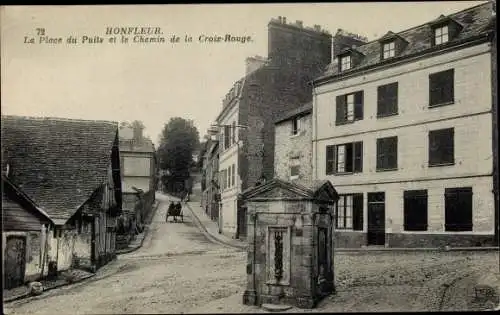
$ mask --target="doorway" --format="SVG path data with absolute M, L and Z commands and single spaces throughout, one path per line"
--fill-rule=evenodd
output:
M 368 222 L 367 241 L 367 245 L 385 245 L 385 192 L 374 192 L 372 193 L 368 193 Z
M 7 236 L 6 242 L 4 271 L 5 287 L 7 289 L 15 288 L 24 284 L 26 261 L 26 236 Z

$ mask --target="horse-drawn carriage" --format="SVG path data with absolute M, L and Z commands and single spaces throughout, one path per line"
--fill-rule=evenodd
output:
M 183 222 L 183 219 L 182 206 L 180 202 L 178 202 L 175 204 L 172 202 L 171 202 L 167 211 L 166 220 L 167 223 L 169 217 L 174 217 L 174 222 L 177 222 L 177 217 L 179 217 L 181 218 L 181 222 Z

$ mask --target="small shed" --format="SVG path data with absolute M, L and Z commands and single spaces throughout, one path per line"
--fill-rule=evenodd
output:
M 277 304 L 293 305 L 302 308 L 313 308 L 321 298 L 334 292 L 333 247 L 333 221 L 334 205 L 338 199 L 338 195 L 330 181 L 288 182 L 278 179 L 274 179 L 262 185 L 244 191 L 240 196 L 248 209 L 248 235 L 247 288 L 243 297 L 243 303 L 248 305 Z

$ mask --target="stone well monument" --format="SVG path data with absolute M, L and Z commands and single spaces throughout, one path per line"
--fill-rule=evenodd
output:
M 333 207 L 338 199 L 338 195 L 331 183 L 327 181 L 299 182 L 288 182 L 278 179 L 274 179 L 262 185 L 245 191 L 240 195 L 248 208 L 247 222 L 248 226 L 247 237 L 248 241 L 247 286 L 243 298 L 243 303 L 249 305 L 276 304 L 284 304 L 301 308 L 314 308 L 319 300 L 334 292 L 333 247 Z

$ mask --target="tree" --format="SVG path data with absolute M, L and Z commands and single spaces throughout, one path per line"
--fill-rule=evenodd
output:
M 171 192 L 179 190 L 178 186 L 183 186 L 183 182 L 190 177 L 189 171 L 192 164 L 192 155 L 199 147 L 199 133 L 192 120 L 187 120 L 180 117 L 175 117 L 165 124 L 161 136 L 158 151 L 159 165 L 161 170 L 168 171 L 166 176 L 164 176 L 164 182 L 170 182 L 169 186 L 167 190 Z

